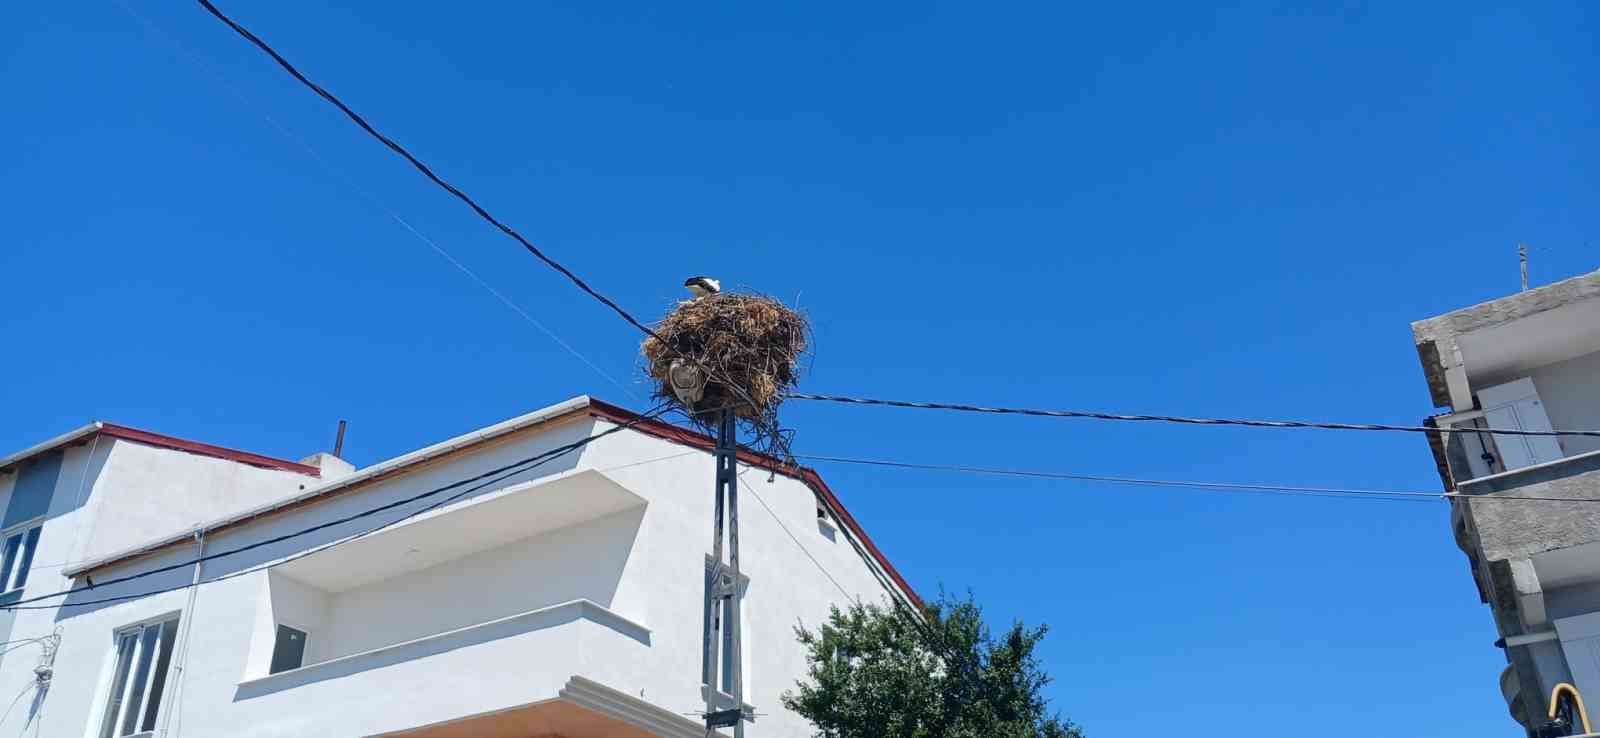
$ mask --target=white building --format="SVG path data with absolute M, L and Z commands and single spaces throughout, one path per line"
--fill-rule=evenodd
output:
M 493 470 L 639 419 L 633 413 L 582 396 L 361 470 L 325 453 L 295 463 L 106 424 L 95 424 L 0 459 L 3 555 L 0 627 L 0 701 L 18 700 L 0 719 L 0 733 L 63 738 L 265 736 L 472 738 L 702 736 L 707 680 L 721 688 L 723 675 L 701 676 L 702 594 L 709 563 L 714 471 L 709 438 L 648 420 L 528 469 L 477 479 Z M 915 595 L 812 471 L 769 473 L 770 460 L 750 456 L 741 487 L 744 696 L 757 715 L 748 735 L 792 738 L 812 735 L 810 726 L 778 703 L 806 667 L 792 629 L 822 622 L 831 604 L 884 601 L 889 586 L 914 603 Z M 332 543 L 392 522 L 382 530 L 328 548 Z M 195 566 L 196 557 L 245 548 Z
M 1508 664 L 1500 683 L 1513 717 L 1531 731 L 1548 719 L 1548 699 L 1557 683 L 1574 683 L 1592 706 L 1600 701 L 1600 437 L 1456 433 L 1432 440 L 1435 463 L 1447 490 L 1460 494 L 1452 500 L 1452 523 L 1457 543 L 1467 555 L 1481 599 L 1490 605 Z M 1600 271 L 1413 323 L 1413 334 L 1434 404 L 1450 411 L 1431 420 L 1441 427 L 1534 431 L 1600 429 Z

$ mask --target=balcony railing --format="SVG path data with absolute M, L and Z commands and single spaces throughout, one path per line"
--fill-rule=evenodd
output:
M 603 627 L 647 647 L 650 643 L 651 631 L 648 627 L 589 600 L 579 599 L 412 640 L 388 645 L 241 682 L 238 686 L 238 698 L 244 699 L 408 662 L 419 661 L 432 656 L 472 646 L 583 621 Z

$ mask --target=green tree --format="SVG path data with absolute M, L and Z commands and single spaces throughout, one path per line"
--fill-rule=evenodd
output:
M 1030 629 L 1018 621 L 996 638 L 983 622 L 981 608 L 970 597 L 956 600 L 946 595 L 927 607 L 925 620 L 918 621 L 907 610 L 857 604 L 843 611 L 834 606 L 826 623 L 814 632 L 798 626 L 795 634 L 808 651 L 808 675 L 783 696 L 783 704 L 813 722 L 819 738 L 1083 738 L 1080 728 L 1050 712 L 1040 692 L 1050 681 L 1033 652 L 1048 630 L 1044 625 Z

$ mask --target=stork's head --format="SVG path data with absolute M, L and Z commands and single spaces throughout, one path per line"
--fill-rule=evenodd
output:
M 696 298 L 702 297 L 720 292 L 720 284 L 718 280 L 704 276 L 695 276 L 685 280 L 684 285 L 691 293 Z

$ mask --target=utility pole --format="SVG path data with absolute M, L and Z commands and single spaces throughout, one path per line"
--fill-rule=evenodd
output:
M 742 601 L 739 542 L 737 484 L 737 419 L 733 409 L 720 409 L 718 413 L 715 453 L 716 481 L 711 585 L 705 589 L 705 619 L 702 674 L 706 676 L 706 737 L 711 738 L 718 727 L 732 727 L 734 738 L 744 738 L 745 715 L 743 711 L 741 625 Z M 731 708 L 723 708 L 718 697 L 725 677 L 733 704 Z M 726 658 L 719 658 L 724 628 L 727 632 L 728 640 Z M 727 562 L 723 557 L 725 522 L 727 538 Z

